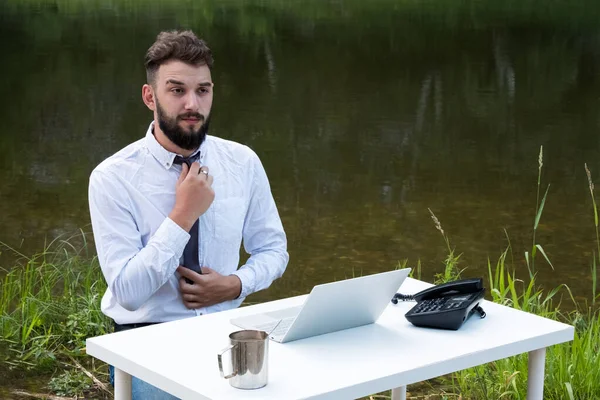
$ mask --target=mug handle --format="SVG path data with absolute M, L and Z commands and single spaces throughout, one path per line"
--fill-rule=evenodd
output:
M 233 377 L 237 375 L 238 371 L 232 371 L 232 373 L 228 375 L 225 375 L 223 369 L 222 357 L 225 352 L 230 351 L 238 344 L 233 344 L 235 345 L 230 345 L 222 350 L 221 351 L 218 355 L 218 364 L 220 372 L 222 378 L 228 379 Z

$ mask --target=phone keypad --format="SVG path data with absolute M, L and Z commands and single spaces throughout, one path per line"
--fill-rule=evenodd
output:
M 410 312 L 416 314 L 426 313 L 430 313 L 451 310 L 458 309 L 462 307 L 465 303 L 465 301 L 452 301 L 452 297 L 440 298 L 425 300 L 417 304 Z

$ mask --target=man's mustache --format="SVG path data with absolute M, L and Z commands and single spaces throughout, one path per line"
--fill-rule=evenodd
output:
M 178 116 L 178 119 L 188 119 L 192 118 L 200 120 L 200 121 L 204 121 L 205 119 L 204 115 L 203 115 L 199 113 L 188 113 Z

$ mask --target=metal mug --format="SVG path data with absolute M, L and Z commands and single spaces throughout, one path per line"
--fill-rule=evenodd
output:
M 229 334 L 230 345 L 222 350 L 218 355 L 218 363 L 220 372 L 222 377 L 229 380 L 231 386 L 241 389 L 257 389 L 263 387 L 267 384 L 268 376 L 268 345 L 269 341 L 267 332 L 254 330 L 242 330 Z M 224 354 L 231 351 L 231 358 L 232 372 L 228 374 L 224 373 L 222 359 Z

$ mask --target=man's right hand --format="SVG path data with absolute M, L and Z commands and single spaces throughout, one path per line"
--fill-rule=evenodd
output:
M 199 162 L 195 162 L 188 168 L 187 164 L 182 164 L 182 170 L 179 178 L 176 184 L 176 199 L 174 207 L 169 216 L 172 220 L 184 229 L 189 232 L 192 226 L 199 217 L 207 211 L 214 199 L 214 190 L 212 189 L 213 177 L 208 174 L 208 167 L 204 166 L 200 167 Z

